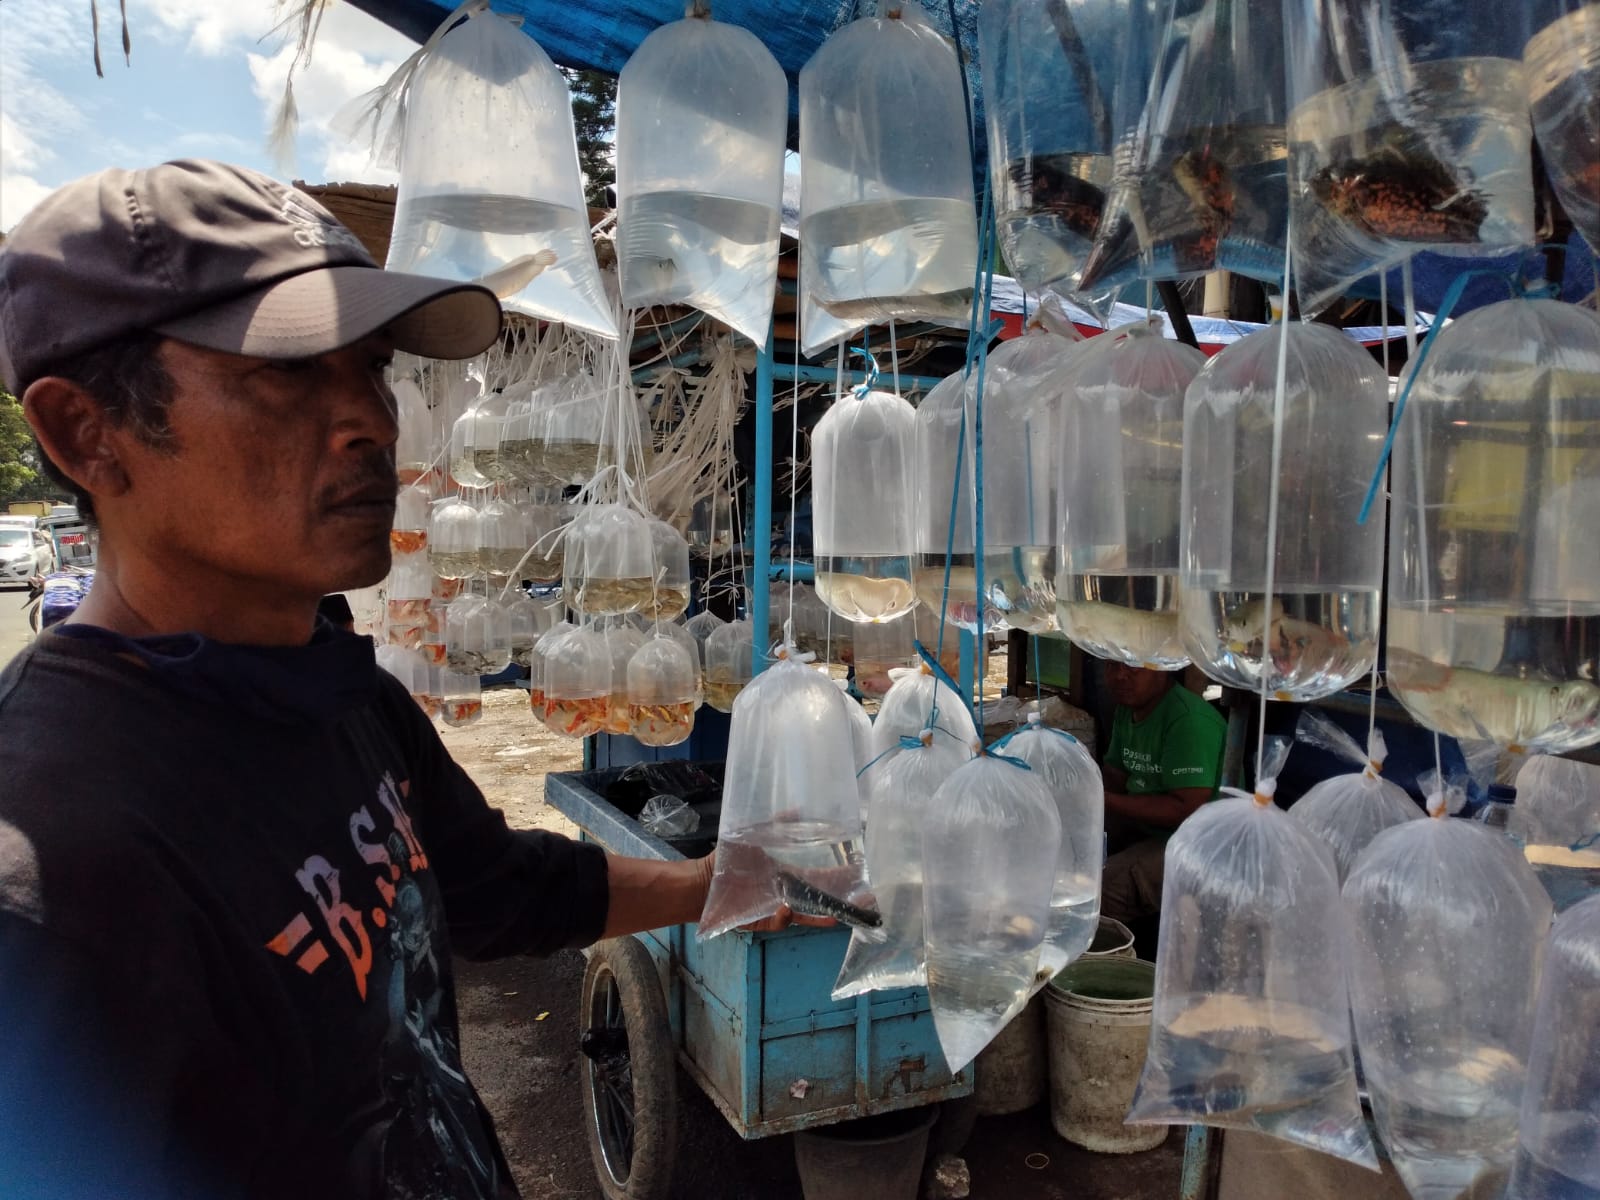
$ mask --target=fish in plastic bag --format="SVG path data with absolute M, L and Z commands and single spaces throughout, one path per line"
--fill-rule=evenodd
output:
M 1022 760 L 1047 784 L 1058 806 L 1061 822 L 1060 850 L 1045 945 L 1041 952 L 1041 971 L 1054 975 L 1089 949 L 1099 925 L 1101 880 L 1105 854 L 1104 829 L 1104 785 L 1101 771 L 1087 748 L 1068 732 L 1043 725 L 1038 712 L 1029 713 L 1027 726 L 998 741 L 991 749 Z
M 802 162 L 800 231 L 802 292 L 851 333 L 884 319 L 967 322 L 978 261 L 971 152 L 966 137 L 949 135 L 966 129 L 967 109 L 957 51 L 913 0 L 880 0 L 877 11 L 838 28 L 801 70 L 799 80 L 799 131 Z M 807 325 L 802 307 L 802 349 L 812 356 L 842 334 L 834 320 L 819 329 Z
M 1045 945 L 1061 835 L 1059 809 L 1044 780 L 1020 761 L 984 753 L 954 771 L 933 796 L 923 823 L 924 923 L 928 987 L 936 1032 L 951 1072 L 962 1070 L 1026 1005 L 1039 983 L 1041 951 Z
M 697 934 L 703 940 L 776 914 L 781 905 L 798 912 L 869 923 L 864 906 L 856 902 L 866 896 L 860 801 L 853 753 L 845 751 L 852 739 L 847 700 L 828 678 L 781 650 L 780 661 L 745 685 L 734 700 L 714 873 Z
M 1352 932 L 1350 994 L 1366 1083 L 1379 1135 L 1407 1189 L 1418 1199 L 1481 1193 L 1474 1189 L 1498 1188 L 1513 1160 L 1532 1035 L 1541 956 L 1554 910 L 1531 869 L 1510 839 L 1482 824 L 1449 817 L 1464 797 L 1432 770 L 1420 780 L 1432 819 L 1405 823 L 1381 833 L 1360 857 L 1343 887 L 1343 904 Z
M 1358 856 L 1377 835 L 1393 825 L 1422 818 L 1423 812 L 1403 789 L 1380 776 L 1387 753 L 1383 733 L 1374 728 L 1369 736 L 1367 753 L 1363 754 L 1355 739 L 1324 715 L 1308 710 L 1301 715 L 1296 731 L 1296 739 L 1341 757 L 1362 768 L 1360 772 L 1335 776 L 1317 783 L 1289 809 L 1289 815 L 1326 843 L 1333 853 L 1341 886 Z
M 1329 849 L 1272 802 L 1288 743 L 1274 740 L 1253 795 L 1232 788 L 1187 819 L 1167 843 L 1153 1016 L 1147 1057 L 1128 1118 L 1129 1123 L 1201 1124 L 1264 1133 L 1377 1170 L 1378 1163 L 1357 1096 L 1345 975 L 1347 935 L 1339 914 L 1337 873 Z
M 387 269 L 485 284 L 494 290 L 506 308 L 616 338 L 618 324 L 597 265 L 582 188 L 569 88 L 543 48 L 485 2 L 451 14 L 439 32 L 382 90 L 390 96 L 400 95 L 400 176 Z
M 867 822 L 865 848 L 868 873 L 883 921 L 881 929 L 855 928 L 832 996 L 837 1001 L 872 990 L 921 986 L 926 982 L 924 955 L 923 873 L 923 827 L 932 799 L 951 774 L 971 758 L 972 748 L 944 731 L 929 728 L 915 738 L 907 738 L 901 752 L 876 773 L 866 790 Z
M 1525 761 L 1517 775 L 1517 800 L 1510 813 L 1509 832 L 1523 847 L 1524 854 L 1560 912 L 1600 889 L 1600 767 L 1556 756 L 1536 755 Z
M 1515 1159 L 1507 1195 L 1518 1200 L 1593 1200 L 1600 1195 L 1600 1035 L 1600 897 L 1598 893 L 1561 914 L 1556 920 L 1546 948 Z

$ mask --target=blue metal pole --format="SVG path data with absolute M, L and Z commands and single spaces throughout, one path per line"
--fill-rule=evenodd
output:
M 753 529 L 746 534 L 753 547 L 753 561 L 750 582 L 752 596 L 750 616 L 754 629 L 753 671 L 758 674 L 765 666 L 768 634 L 773 472 L 773 393 L 774 365 L 772 353 L 772 336 L 770 328 L 766 346 L 757 351 L 755 412 L 755 455 L 754 476 L 755 496 Z
M 835 383 L 837 376 L 834 368 L 780 362 L 773 365 L 774 378 L 812 382 Z M 900 374 L 901 391 L 928 391 L 942 381 L 939 377 Z M 846 384 L 852 386 L 865 382 L 867 375 L 859 372 L 846 372 Z

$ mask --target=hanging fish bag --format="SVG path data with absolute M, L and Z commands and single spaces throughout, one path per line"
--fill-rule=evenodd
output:
M 788 108 L 787 84 L 779 64 L 750 30 L 712 20 L 692 3 L 686 18 L 660 27 L 646 37 L 624 67 L 618 79 L 616 149 L 618 208 L 618 261 L 622 302 L 629 309 L 682 303 L 702 310 L 758 345 L 765 345 L 775 295 Z
M 1510 815 L 1509 832 L 1523 847 L 1523 851 L 1559 912 L 1600 890 L 1600 766 L 1540 754 L 1529 759 L 1517 775 L 1517 798 Z
M 514 22 L 492 11 L 485 0 L 452 16 L 428 44 L 391 84 L 402 95 L 400 175 L 388 269 L 489 285 L 509 309 L 615 338 L 618 330 L 594 255 L 577 154 L 570 91 L 544 50 Z
M 1070 733 L 1043 725 L 1039 713 L 1029 713 L 1026 727 L 1004 737 L 992 749 L 1025 762 L 1047 786 L 1057 805 L 1061 824 L 1061 838 L 1042 965 L 1052 976 L 1079 957 L 1091 945 L 1099 924 L 1102 870 L 1105 857 L 1104 820 L 1104 785 L 1101 772 L 1089 750 Z
M 786 656 L 747 685 L 734 702 L 714 875 L 697 935 L 703 940 L 775 914 L 781 904 L 801 913 L 871 921 L 857 902 L 865 897 L 865 875 L 861 841 L 861 810 L 846 699 L 825 675 Z
M 1532 1046 L 1518 1132 L 1518 1144 L 1507 1196 L 1525 1200 L 1583 1200 L 1600 1194 L 1600 1037 L 1595 1036 L 1600 1027 L 1600 895 L 1595 895 L 1557 917 L 1545 953 Z
M 1363 768 L 1359 772 L 1334 776 L 1315 784 L 1289 810 L 1290 816 L 1325 843 L 1332 852 L 1341 886 L 1360 854 L 1377 835 L 1392 826 L 1423 817 L 1423 811 L 1403 789 L 1380 776 L 1387 753 L 1382 731 L 1373 728 L 1365 755 L 1351 736 L 1325 716 L 1308 710 L 1301 715 L 1296 731 L 1297 739 Z
M 1167 843 L 1154 1006 L 1148 1054 L 1128 1118 L 1130 1123 L 1198 1124 L 1253 1130 L 1375 1169 L 1377 1161 L 1357 1096 L 1345 975 L 1347 937 L 1339 912 L 1337 875 L 1329 851 L 1272 802 L 1287 744 L 1274 742 L 1254 795 L 1232 789 L 1188 818 Z
M 1021 1011 L 1040 982 L 1041 953 L 1047 933 L 1061 837 L 1058 807 L 1044 782 L 1024 764 L 985 754 L 958 768 L 933 795 L 923 824 L 924 926 L 928 987 L 935 1028 L 950 1071 L 961 1071 Z
M 907 617 L 916 603 L 911 570 L 915 415 L 912 406 L 900 396 L 862 386 L 840 396 L 818 422 L 812 434 L 812 499 L 816 592 L 828 608 L 847 621 L 881 621 Z
M 1383 561 L 1382 515 L 1358 524 L 1364 494 L 1376 468 L 1389 407 L 1386 379 L 1370 355 L 1342 332 L 1324 325 L 1290 322 L 1256 331 L 1209 360 L 1190 385 L 1185 400 L 1179 573 L 1182 637 L 1194 664 L 1219 683 L 1298 703 L 1334 694 L 1371 672 L 1377 654 Z M 1276 396 L 1280 354 L 1285 368 L 1281 407 Z
M 1525 47 L 1524 64 L 1532 121 L 1544 164 L 1557 197 L 1570 218 L 1593 252 L 1600 254 L 1600 6 L 1589 0 L 1559 0 L 1561 15 L 1537 32 Z
M 1007 263 L 1018 280 L 1031 290 L 1055 283 L 1074 290 L 1099 226 L 1112 176 L 1112 158 L 1117 142 L 1116 114 L 1145 100 L 1157 17 L 1149 0 L 1114 0 L 1069 4 L 1056 0 L 989 0 L 979 9 L 978 28 L 997 230 Z
M 1430 771 L 1422 780 L 1431 819 L 1404 823 L 1380 834 L 1357 861 L 1342 892 L 1353 935 L 1350 993 L 1363 1070 L 1378 1131 L 1392 1162 L 1413 1196 L 1474 1194 L 1474 1189 L 1503 1178 L 1513 1159 L 1531 1042 L 1542 952 L 1552 917 L 1551 903 L 1512 841 L 1483 824 L 1450 818 L 1446 810 L 1463 799 Z
M 1528 94 L 1522 59 L 1535 5 L 1466 0 L 1445 12 L 1430 5 L 1370 4 L 1362 0 L 1286 0 L 1289 104 L 1288 134 L 1297 285 L 1303 311 L 1318 312 L 1359 278 L 1422 251 L 1487 257 L 1531 244 L 1535 235 Z
M 1206 361 L 1198 350 L 1153 334 L 1139 325 L 1113 331 L 1104 352 L 1076 357 L 1064 373 L 1059 411 L 1058 534 L 1061 544 L 1055 588 L 1059 629 L 1075 644 L 1094 656 L 1145 668 L 1178 670 L 1190 662 L 1180 636 L 1177 591 L 1185 391 Z
M 904 738 L 917 738 L 924 729 L 931 727 L 943 730 L 962 744 L 975 748 L 980 744 L 975 723 L 960 694 L 948 684 L 938 679 L 926 665 L 891 672 L 894 681 L 881 701 L 872 732 L 872 753 L 874 759 L 899 751 Z
M 1165 7 L 1163 40 L 1148 93 L 1129 137 L 1117 146 L 1112 193 L 1082 275 L 1082 290 L 1124 285 L 1135 280 L 1189 278 L 1220 268 L 1267 281 L 1282 279 L 1287 228 L 1283 38 L 1280 4 L 1238 0 L 1208 0 L 1196 7 L 1187 0 L 1173 0 Z
M 957 52 L 913 0 L 880 0 L 877 16 L 860 18 L 835 32 L 800 72 L 801 242 L 803 289 L 832 317 L 843 321 L 849 333 L 889 319 L 967 323 L 977 268 L 977 234 L 966 104 Z M 802 328 L 803 350 L 814 355 L 838 335 L 835 326 L 820 332 Z
M 868 874 L 883 922 L 878 929 L 855 928 L 832 995 L 838 1000 L 870 991 L 925 985 L 923 891 L 923 828 L 934 796 L 952 773 L 971 758 L 971 748 L 940 731 L 928 730 L 919 738 L 908 738 L 902 751 L 872 775 L 866 794 L 867 826 L 865 846 Z

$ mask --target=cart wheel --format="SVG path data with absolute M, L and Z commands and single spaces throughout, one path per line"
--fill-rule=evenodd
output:
M 632 936 L 603 941 L 592 948 L 584 978 L 580 1019 L 583 1023 L 581 1047 L 588 1061 L 582 1079 L 591 1153 L 600 1186 L 607 1200 L 666 1200 L 670 1196 L 676 1146 L 676 1063 L 664 996 L 649 952 Z

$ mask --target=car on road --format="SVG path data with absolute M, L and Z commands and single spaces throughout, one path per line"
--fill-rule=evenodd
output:
M 48 574 L 56 569 L 57 561 L 53 541 L 46 532 L 18 525 L 4 524 L 0 526 L 0 585 L 26 586 L 31 578 Z

